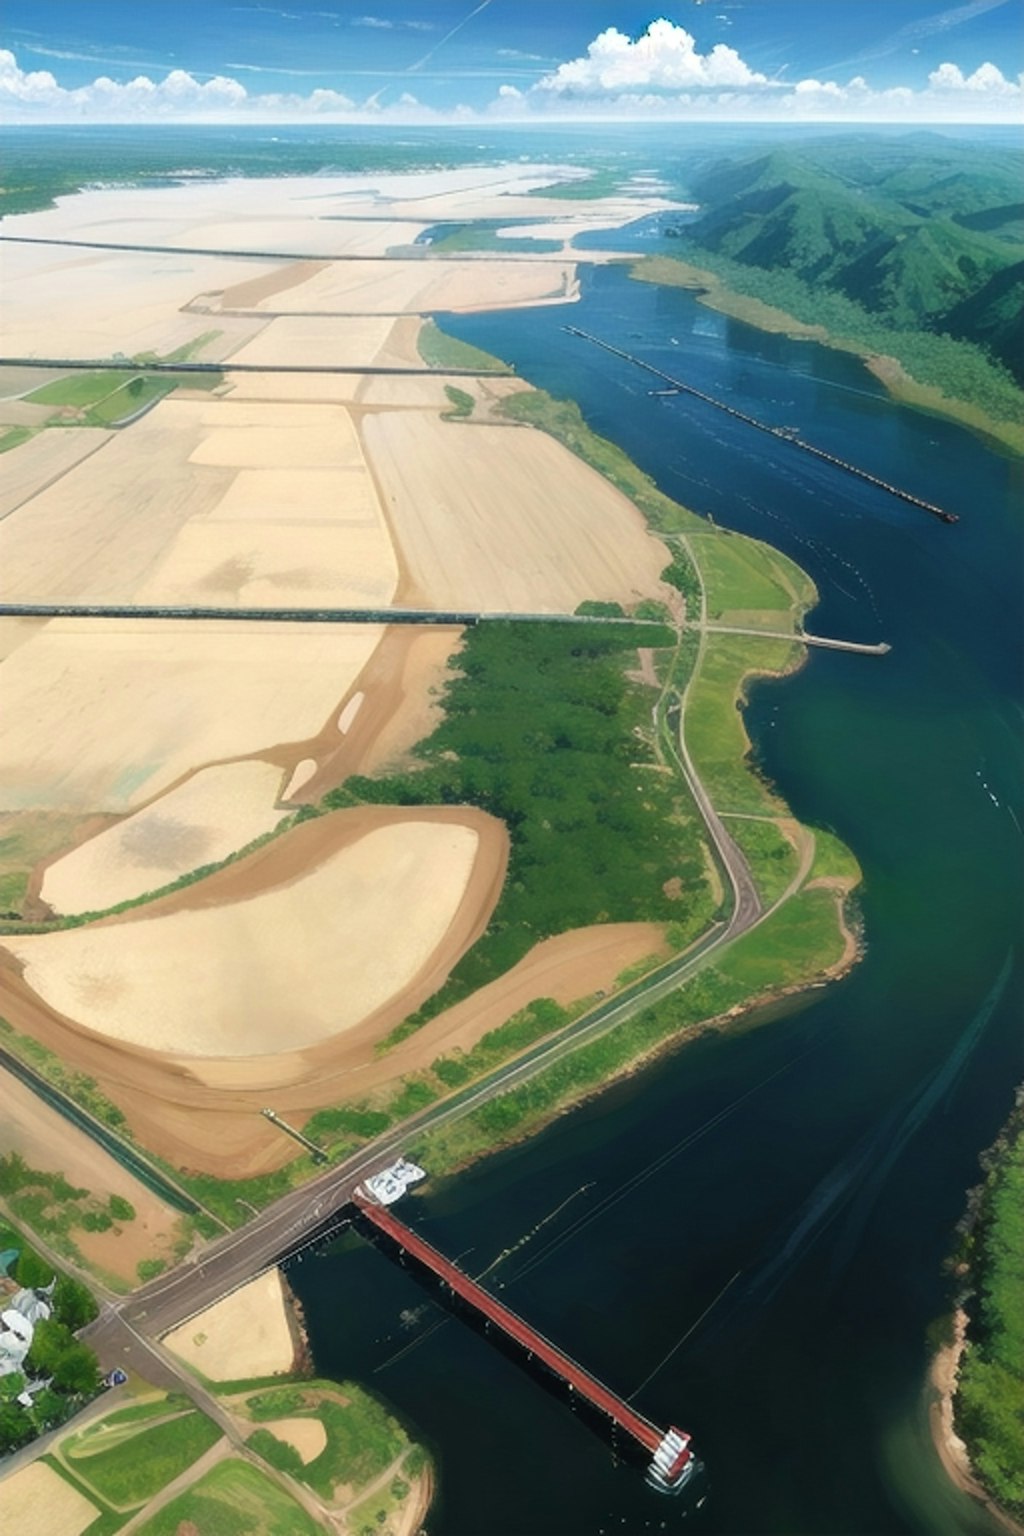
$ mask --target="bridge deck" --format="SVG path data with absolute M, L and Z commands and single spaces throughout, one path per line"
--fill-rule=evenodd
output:
M 568 1383 L 575 1392 L 608 1417 L 645 1450 L 653 1455 L 663 1440 L 663 1432 L 609 1389 L 505 1305 L 497 1300 L 432 1246 L 385 1208 L 357 1193 L 354 1198 L 361 1211 L 373 1225 L 427 1267 L 467 1303 Z

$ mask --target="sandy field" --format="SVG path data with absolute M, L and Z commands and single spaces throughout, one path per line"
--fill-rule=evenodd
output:
M 273 1268 L 163 1337 L 163 1343 L 187 1365 L 215 1381 L 284 1374 L 290 1370 L 295 1354 L 295 1343 L 280 1273 Z
M 291 315 L 271 320 L 254 338 L 233 355 L 232 361 L 249 365 L 290 365 L 363 367 L 373 362 L 384 345 L 391 328 L 391 319 L 382 315 L 358 315 L 348 318 Z M 258 382 L 279 389 L 285 379 L 270 379 Z
M 123 432 L 103 435 L 106 443 L 0 522 L 0 589 L 8 601 L 57 600 L 122 601 L 130 598 L 157 563 L 169 542 L 189 518 L 209 513 L 232 484 L 233 468 L 190 464 L 189 459 L 206 435 L 202 414 L 213 407 L 167 400 Z M 89 429 L 50 430 L 25 445 L 25 450 L 53 440 L 93 439 Z M 14 469 L 23 450 L 19 448 L 4 458 Z
M 427 259 L 365 263 L 355 262 L 333 263 L 303 283 L 263 299 L 257 308 L 274 313 L 303 314 L 375 314 L 424 313 L 512 307 L 548 299 L 569 300 L 579 296 L 574 263 L 559 259 L 501 260 L 489 255 L 486 260 L 476 259 L 434 261 Z
M 0 1528 L 21 1536 L 78 1536 L 99 1516 L 100 1510 L 49 1466 L 37 1460 L 0 1479 Z
M 120 352 L 129 357 L 148 350 L 164 355 L 215 328 L 203 314 L 181 312 L 197 295 L 270 273 L 279 263 L 220 258 L 5 244 L 0 253 L 0 322 L 6 355 L 19 357 L 104 358 Z M 73 225 L 67 232 L 70 238 L 118 239 L 101 231 L 85 232 Z M 19 234 L 32 216 L 4 221 L 5 234 Z M 126 238 L 136 243 L 151 238 L 141 226 Z
M 246 1057 L 301 1049 L 353 1028 L 406 989 L 440 947 L 466 895 L 481 839 L 468 812 L 464 822 L 417 819 L 413 813 L 363 832 L 358 818 L 342 810 L 331 818 L 341 836 L 349 827 L 357 834 L 290 882 L 233 902 L 211 903 L 198 910 L 164 913 L 46 935 L 4 938 L 4 947 L 25 965 L 25 982 L 54 1010 L 103 1035 L 179 1056 Z
M 51 430 L 41 432 L 4 456 L 4 471 L 0 484 L 0 518 L 4 519 L 24 502 L 42 492 L 75 465 L 109 441 L 113 434 L 96 428 L 82 428 L 73 430 Z
M 408 599 L 434 608 L 465 607 L 487 611 L 571 612 L 586 598 L 632 602 L 643 597 L 665 597 L 658 575 L 671 560 L 667 547 L 648 533 L 641 515 L 622 494 L 550 436 L 530 429 L 442 422 L 434 413 L 405 411 L 364 417 L 364 444 L 384 495 L 385 511 L 417 595 Z
M 0 735 L 0 809 L 99 810 L 128 813 L 194 770 L 227 759 L 254 754 L 276 743 L 303 742 L 315 737 L 342 702 L 382 638 L 383 628 L 375 625 L 324 625 L 54 619 L 0 667 L 0 711 L 6 727 Z
M 63 1173 L 74 1187 L 87 1189 L 102 1200 L 113 1194 L 126 1198 L 136 1210 L 135 1219 L 102 1232 L 90 1233 L 76 1226 L 70 1236 L 86 1259 L 108 1272 L 132 1284 L 138 1283 L 136 1267 L 140 1259 L 172 1254 L 181 1215 L 158 1198 L 85 1133 L 77 1129 L 16 1078 L 0 1068 L 0 1092 L 4 1114 L 0 1140 L 0 1156 L 18 1151 L 32 1169 Z
M 220 861 L 276 827 L 286 812 L 275 807 L 281 785 L 281 770 L 268 762 L 245 761 L 203 769 L 157 800 L 52 863 L 43 874 L 40 896 L 56 913 L 67 914 L 102 910 L 162 887 L 194 869 Z
M 312 1417 L 291 1417 L 271 1421 L 262 1426 L 269 1429 L 276 1438 L 291 1446 L 298 1452 L 303 1464 L 309 1464 L 325 1449 L 327 1442 L 326 1428 L 319 1419 Z

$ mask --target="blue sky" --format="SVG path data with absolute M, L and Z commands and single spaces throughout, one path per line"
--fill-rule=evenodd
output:
M 386 120 L 669 117 L 793 120 L 1012 121 L 1020 119 L 1024 0 L 677 0 L 671 5 L 629 0 L 176 0 L 4 0 L 0 61 L 0 110 L 9 121 L 102 120 Z

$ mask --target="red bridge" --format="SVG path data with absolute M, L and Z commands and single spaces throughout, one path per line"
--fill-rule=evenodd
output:
M 639 1413 L 497 1299 L 360 1187 L 353 1198 L 364 1217 L 380 1232 L 430 1270 L 461 1299 L 560 1378 L 579 1396 L 608 1418 L 652 1458 L 648 1468 L 648 1481 L 659 1490 L 677 1492 L 691 1476 L 695 1463 L 689 1446 L 690 1436 L 673 1427 L 664 1432 Z

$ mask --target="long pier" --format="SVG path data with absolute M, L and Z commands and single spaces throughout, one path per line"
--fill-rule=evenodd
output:
M 786 443 L 909 504 L 919 508 L 949 524 L 957 522 L 958 516 L 805 441 L 788 429 L 772 426 L 676 378 L 644 360 L 577 327 L 567 325 L 562 327 L 566 333 L 580 338 L 647 371 L 671 386 L 670 390 L 657 392 L 663 395 L 679 392 L 692 396 L 781 442 Z
M 446 1287 L 483 1318 L 568 1385 L 571 1391 L 608 1419 L 649 1459 L 648 1482 L 664 1491 L 676 1491 L 690 1478 L 695 1466 L 688 1435 L 674 1428 L 661 1430 L 540 1333 L 483 1288 L 360 1186 L 354 1194 L 354 1203 L 369 1223 L 401 1250 L 433 1273 Z

